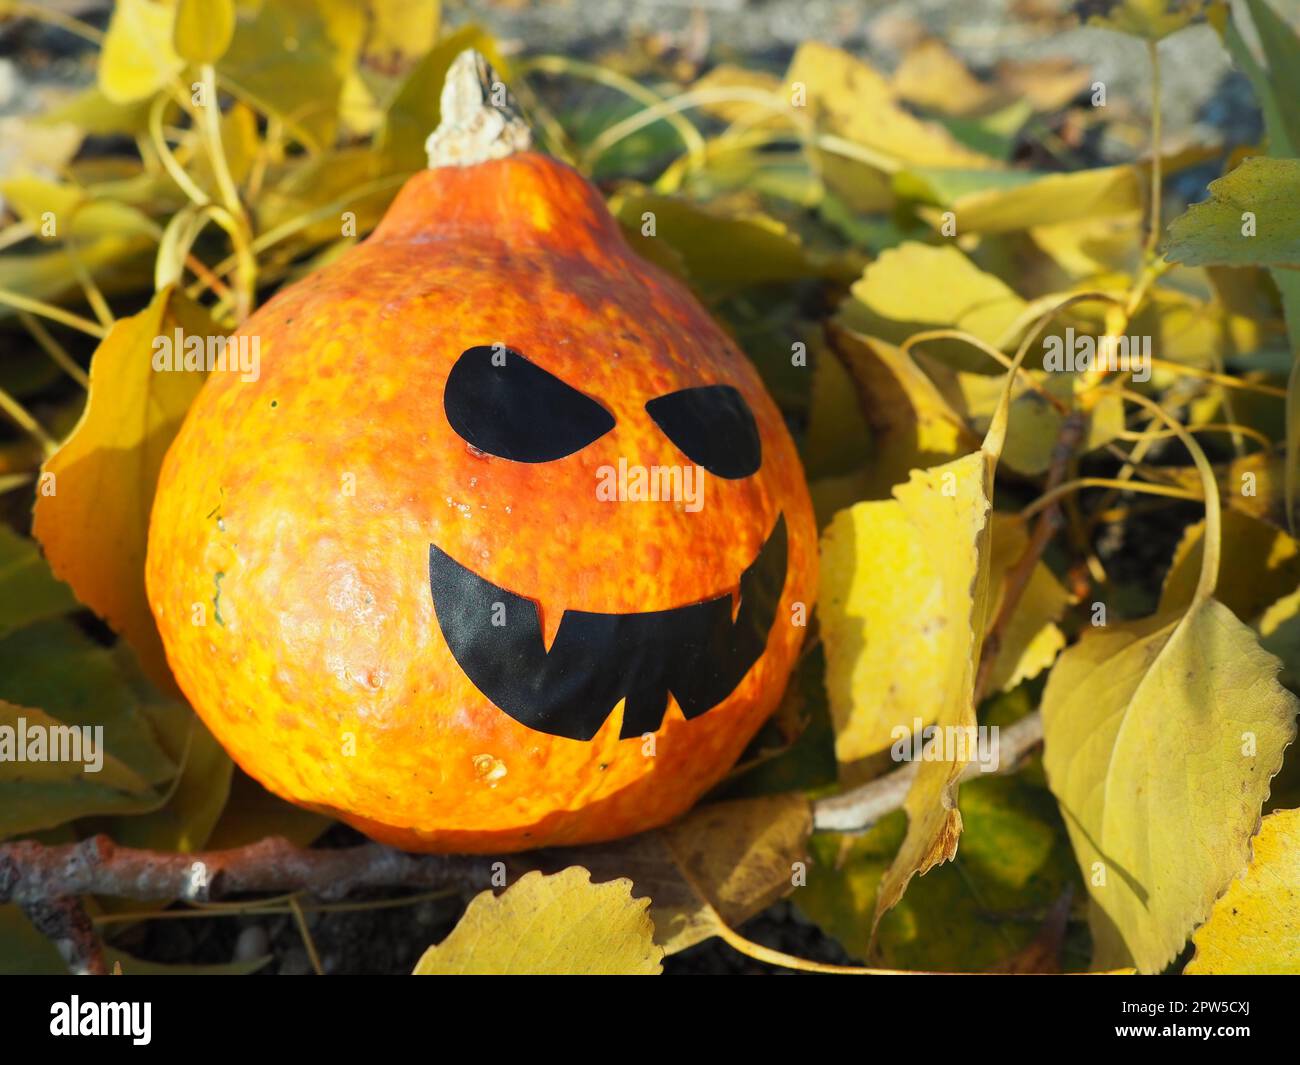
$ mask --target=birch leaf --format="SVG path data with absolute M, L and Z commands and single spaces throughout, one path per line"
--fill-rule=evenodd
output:
M 1249 841 L 1286 746 L 1294 739 L 1297 700 L 1277 683 L 1278 660 L 1260 648 L 1256 634 L 1215 599 L 1195 602 L 1182 617 L 1166 615 L 1088 632 L 1056 661 L 1043 696 L 1044 764 L 1052 790 L 1061 804 L 1077 858 L 1092 898 L 1122 938 L 1141 972 L 1159 972 L 1169 964 L 1249 858 Z
M 624 879 L 593 885 L 588 870 L 575 866 L 551 876 L 530 871 L 498 896 L 487 890 L 476 896 L 455 928 L 442 943 L 428 949 L 417 964 L 414 975 L 487 974 L 604 975 L 658 975 L 663 951 L 653 943 L 654 927 L 648 913 L 649 900 L 632 898 L 632 882 Z
M 1279 811 L 1264 818 L 1253 842 L 1253 857 L 1243 877 L 1233 881 L 1222 898 L 1218 900 L 1208 921 L 1192 936 L 1197 952 L 1184 970 L 1189 974 L 1300 974 L 1300 809 Z
M 665 828 L 594 847 L 560 848 L 543 852 L 542 871 L 552 871 L 577 863 L 590 870 L 597 882 L 630 876 L 636 897 L 650 896 L 656 942 L 670 955 L 718 934 L 721 924 L 734 928 L 793 890 L 796 864 L 806 861 L 811 822 L 811 807 L 800 795 L 781 795 L 706 804 Z

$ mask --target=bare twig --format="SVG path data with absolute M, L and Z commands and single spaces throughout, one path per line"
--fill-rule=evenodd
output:
M 73 975 L 106 975 L 108 971 L 102 945 L 91 920 L 80 900 L 74 896 L 29 901 L 21 907 L 35 928 L 53 942 Z
M 1007 573 L 1002 600 L 998 613 L 985 637 L 975 687 L 974 701 L 976 706 L 986 697 L 1004 635 L 1035 569 L 1047 546 L 1062 524 L 1059 499 L 1048 506 L 1041 515 L 1022 555 Z M 1063 482 L 1071 460 L 1083 439 L 1087 423 L 1085 414 L 1076 410 L 1064 419 L 1054 449 L 1043 493 L 1051 493 Z
M 243 893 L 304 891 L 325 899 L 341 898 L 359 887 L 450 887 L 481 888 L 490 885 L 492 858 L 479 856 L 412 855 L 377 844 L 337 849 L 299 849 L 278 836 L 235 849 L 188 854 L 174 854 L 116 846 L 107 836 L 98 835 L 75 844 L 51 846 L 25 840 L 0 845 L 0 903 L 13 902 L 25 908 L 89 893 L 139 900 L 182 900 L 205 902 Z
M 885 816 L 902 807 L 920 763 L 910 762 L 896 770 L 843 793 L 815 801 L 813 805 L 813 831 L 858 832 L 867 830 Z M 1014 771 L 1020 763 L 1042 740 L 1042 726 L 1039 712 L 1035 711 L 998 732 L 998 764 L 993 773 L 1002 774 Z M 965 768 L 961 780 L 965 781 L 983 775 L 979 763 L 971 762 Z

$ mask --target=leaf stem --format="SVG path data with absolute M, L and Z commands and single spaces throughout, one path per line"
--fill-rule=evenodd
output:
M 107 329 L 96 322 L 67 311 L 55 305 L 23 295 L 8 289 L 0 289 L 0 305 L 7 305 L 19 311 L 24 311 L 56 321 L 101 340 L 107 333 Z
M 1069 480 L 1034 500 L 1019 512 L 1019 518 L 1027 519 L 1043 510 L 1059 498 L 1086 488 L 1113 488 L 1125 492 L 1133 492 L 1203 502 L 1204 496 L 1187 489 L 1175 486 L 1102 477 L 1089 476 Z
M 1188 451 L 1197 467 L 1203 487 L 1206 518 L 1202 567 L 1193 602 L 1199 603 L 1213 596 L 1217 582 L 1220 564 L 1221 548 L 1221 505 L 1217 480 L 1207 457 L 1192 435 L 1171 415 L 1151 399 L 1130 389 L 1118 388 L 1117 392 L 1125 399 L 1141 406 L 1167 425 Z
M 89 389 L 89 378 L 85 371 L 34 315 L 26 311 L 19 311 L 18 316 L 20 321 L 50 358 L 66 373 L 71 377 L 84 389 Z
M 0 389 L 0 409 L 12 422 L 32 436 L 41 446 L 48 457 L 58 450 L 58 444 L 23 406 L 4 389 Z
M 244 207 L 232 177 L 222 141 L 221 126 L 221 114 L 217 92 L 214 66 L 205 64 L 200 67 L 200 77 L 205 96 L 205 103 L 199 110 L 199 128 L 207 151 L 222 200 L 230 214 L 247 230 L 247 220 Z
M 966 343 L 987 355 L 1004 368 L 1022 377 L 1027 387 L 1039 394 L 1062 416 L 1068 414 L 1069 408 L 1057 397 L 1053 395 L 1022 366 L 1015 363 L 1013 359 L 978 337 L 959 329 L 938 329 L 924 331 L 911 335 L 900 348 L 900 354 L 905 354 L 918 344 L 934 340 L 949 339 Z
M 195 183 L 176 158 L 166 140 L 162 125 L 162 114 L 171 101 L 167 95 L 160 93 L 152 103 L 148 118 L 148 124 L 151 140 L 159 160 L 168 174 L 189 199 L 196 205 L 202 207 L 210 202 L 210 197 Z
M 583 154 L 583 161 L 589 168 L 617 141 L 661 119 L 669 123 L 682 140 L 690 155 L 703 154 L 706 141 L 697 128 L 678 113 L 682 108 L 664 108 L 665 99 L 633 79 L 595 64 L 558 55 L 540 55 L 523 60 L 515 66 L 521 74 L 536 70 L 545 73 L 584 77 L 621 92 L 645 106 L 644 110 L 608 128 L 595 138 Z

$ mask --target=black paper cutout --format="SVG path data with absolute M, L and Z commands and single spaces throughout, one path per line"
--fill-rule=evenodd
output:
M 544 648 L 536 604 L 473 573 L 433 544 L 429 553 L 430 583 L 437 621 L 456 661 L 475 686 L 504 713 L 532 730 L 576 740 L 591 740 L 622 697 L 627 696 L 620 739 L 631 738 L 660 728 L 670 691 L 689 720 L 702 715 L 730 695 L 765 650 L 784 586 L 787 566 L 787 530 L 781 514 L 760 551 L 740 579 L 740 609 L 733 623 L 731 595 L 662 611 L 616 614 L 566 610 L 550 651 Z
M 449 423 L 459 436 L 478 450 L 513 461 L 538 463 L 555 460 L 580 450 L 613 428 L 616 420 L 603 406 L 509 348 L 477 345 L 464 351 L 449 373 L 444 392 L 444 407 Z
M 754 474 L 761 466 L 761 442 L 753 414 L 738 390 L 728 385 L 711 385 L 680 390 L 648 401 L 644 408 L 660 428 L 688 458 L 717 476 L 736 480 Z

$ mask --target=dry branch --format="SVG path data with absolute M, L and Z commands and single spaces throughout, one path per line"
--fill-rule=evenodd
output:
M 277 836 L 229 850 L 184 854 L 166 853 L 118 846 L 106 836 L 100 834 L 75 844 L 48 846 L 30 840 L 0 844 L 0 903 L 13 902 L 27 909 L 56 899 L 91 894 L 146 901 L 181 900 L 204 902 L 246 893 L 303 891 L 325 899 L 340 898 L 362 887 L 457 887 L 476 890 L 491 885 L 492 857 L 449 855 L 413 855 L 374 843 L 339 849 L 302 849 Z
M 813 831 L 860 832 L 870 828 L 883 817 L 902 807 L 920 763 L 910 762 L 895 771 L 840 794 L 817 800 L 813 806 Z M 1013 772 L 1019 764 L 1042 740 L 1042 727 L 1040 714 L 1036 711 L 999 731 L 997 774 Z M 982 775 L 979 763 L 971 762 L 964 771 L 961 780 L 966 781 Z

